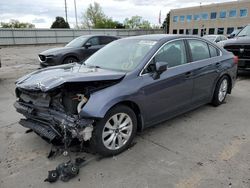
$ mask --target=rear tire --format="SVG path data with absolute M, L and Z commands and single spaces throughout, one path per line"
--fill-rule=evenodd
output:
M 212 105 L 217 106 L 221 105 L 225 100 L 228 93 L 229 87 L 229 80 L 228 76 L 225 75 L 221 77 L 217 83 L 216 86 L 214 93 L 213 99 L 212 101 Z
M 133 140 L 135 136 L 137 128 L 137 119 L 135 114 L 133 110 L 126 106 L 122 105 L 118 105 L 109 110 L 106 114 L 104 118 L 97 122 L 94 128 L 93 135 L 90 142 L 92 150 L 104 156 L 109 156 L 116 155 L 122 152 L 128 148 Z
M 68 57 L 64 59 L 63 64 L 67 64 L 75 62 L 78 62 L 78 59 L 74 57 Z

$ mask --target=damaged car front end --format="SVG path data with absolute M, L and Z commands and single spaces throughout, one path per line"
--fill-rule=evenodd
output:
M 92 93 L 110 86 L 120 81 L 123 75 L 119 74 L 113 75 L 108 71 L 98 71 L 95 67 L 80 69 L 82 65 L 76 64 L 71 64 L 45 69 L 43 71 L 39 70 L 18 80 L 16 83 L 16 95 L 17 99 L 14 105 L 17 111 L 26 117 L 20 120 L 20 124 L 24 127 L 32 130 L 46 141 L 55 145 L 63 145 L 66 147 L 70 146 L 73 140 L 80 142 L 88 141 L 92 137 L 93 125 L 95 122 L 95 118 L 85 118 L 80 115 L 81 110 L 87 102 Z M 100 76 L 96 76 L 97 73 Z

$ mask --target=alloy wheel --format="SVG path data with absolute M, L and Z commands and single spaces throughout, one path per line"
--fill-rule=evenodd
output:
M 114 114 L 106 123 L 103 129 L 102 136 L 102 140 L 105 147 L 110 150 L 117 150 L 121 148 L 127 143 L 131 136 L 133 128 L 133 124 L 132 120 L 128 114 L 124 113 L 116 113 L 118 114 Z

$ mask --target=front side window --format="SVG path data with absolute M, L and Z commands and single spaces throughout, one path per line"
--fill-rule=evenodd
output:
M 217 18 L 217 13 L 215 12 L 211 12 L 210 19 L 212 19 L 212 20 Z
M 250 36 L 250 25 L 249 25 L 245 27 L 238 33 L 237 37 L 238 36 L 239 37 Z
M 230 10 L 229 13 L 229 17 L 232 18 L 237 17 L 237 11 L 235 10 Z
M 226 11 L 221 11 L 220 14 L 220 18 L 224 19 L 225 17 L 226 19 Z
M 173 18 L 173 22 L 178 22 L 178 16 L 174 16 Z
M 191 54 L 193 62 L 196 61 L 197 61 L 210 58 L 210 55 L 207 43 L 199 40 L 188 40 L 188 42 L 191 52 Z
M 192 15 L 187 15 L 186 20 L 187 18 L 187 22 L 191 22 L 192 20 Z
M 160 62 L 164 62 L 168 63 L 168 66 L 169 68 L 174 67 L 188 63 L 187 62 L 186 53 L 184 41 L 182 40 L 178 40 L 180 41 L 175 41 L 164 45 L 161 49 L 155 56 L 153 59 L 152 63 Z
M 248 13 L 248 10 L 246 9 L 241 9 L 240 12 L 240 17 L 247 17 Z
M 202 13 L 201 16 L 202 20 L 208 20 L 208 14 L 206 13 Z
M 89 43 L 93 46 L 99 45 L 99 41 L 98 37 L 94 37 L 90 39 L 86 42 Z
M 94 67 L 99 67 L 105 69 L 120 71 L 125 72 L 129 72 L 133 70 L 140 64 L 142 60 L 157 42 L 157 41 L 152 40 L 134 39 L 120 39 L 122 40 L 117 40 L 111 43 L 110 43 L 101 49 L 99 50 L 87 59 L 81 67 L 83 71 L 85 67 L 85 66 Z

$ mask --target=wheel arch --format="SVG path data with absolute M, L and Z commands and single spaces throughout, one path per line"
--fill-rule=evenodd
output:
M 120 105 L 124 105 L 132 109 L 134 112 L 136 116 L 137 120 L 137 131 L 141 131 L 140 132 L 144 129 L 144 123 L 143 118 L 140 107 L 139 106 L 139 105 L 132 101 L 128 100 L 123 100 L 125 101 L 121 101 L 115 104 L 109 108 L 109 110 L 114 107 Z
M 80 60 L 78 56 L 79 55 L 74 54 L 67 54 L 62 57 L 62 62 L 61 60 L 62 64 L 67 58 L 72 58 L 70 57 L 77 59 L 79 62 Z

